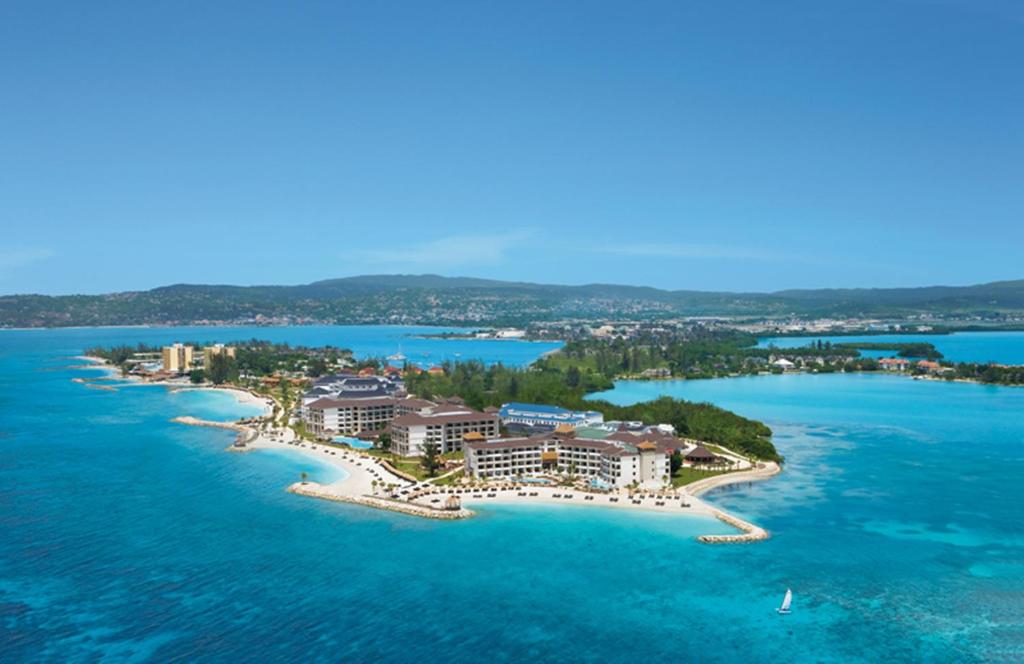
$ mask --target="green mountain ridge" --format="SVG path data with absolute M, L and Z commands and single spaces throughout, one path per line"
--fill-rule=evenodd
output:
M 92 325 L 153 324 L 254 320 L 258 317 L 308 321 L 363 323 L 516 324 L 531 321 L 579 318 L 661 318 L 687 316 L 743 316 L 747 317 L 959 315 L 993 317 L 1024 314 L 1024 279 L 967 286 L 935 286 L 911 288 L 794 289 L 768 293 L 667 290 L 650 287 L 612 284 L 561 285 L 433 275 L 395 275 L 351 276 L 296 285 L 220 285 L 180 283 L 147 290 L 95 295 L 45 295 L 31 294 L 0 296 L 0 327 L 50 327 Z

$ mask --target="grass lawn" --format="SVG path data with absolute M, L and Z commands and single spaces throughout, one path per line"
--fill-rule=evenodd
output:
M 376 449 L 364 450 L 372 456 L 378 457 L 385 460 L 397 469 L 420 480 L 428 479 L 427 471 L 421 464 L 419 458 L 411 457 L 397 457 L 387 452 Z
M 386 460 L 396 468 L 401 471 L 410 475 L 420 480 L 425 480 L 430 478 L 425 468 L 422 466 L 420 457 L 395 457 L 391 453 L 376 449 L 364 450 L 372 456 L 378 457 Z M 444 460 L 462 460 L 464 457 L 461 451 L 441 455 Z M 443 474 L 445 471 L 439 470 L 437 475 Z
M 726 456 L 734 453 L 719 446 L 709 443 L 704 443 L 705 448 L 714 453 L 721 456 Z
M 689 467 L 682 467 L 672 478 L 672 487 L 680 487 L 705 478 L 723 474 L 730 471 L 718 470 L 700 470 Z
M 433 483 L 440 486 L 446 486 L 453 485 L 458 483 L 464 478 L 465 474 L 465 470 L 460 470 L 443 479 L 439 480 Z

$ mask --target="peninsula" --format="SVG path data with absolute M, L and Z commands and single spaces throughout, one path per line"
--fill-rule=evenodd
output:
M 398 369 L 372 358 L 356 361 L 350 353 L 336 349 L 297 349 L 255 341 L 231 346 L 177 344 L 163 348 L 91 349 L 90 355 L 114 362 L 128 376 L 181 389 L 207 385 L 244 391 L 247 396 L 268 399 L 265 416 L 227 425 L 178 416 L 177 422 L 232 428 L 238 432 L 232 451 L 287 447 L 316 457 L 344 471 L 344 480 L 321 485 L 305 478 L 288 488 L 294 493 L 446 520 L 473 516 L 472 506 L 489 502 L 559 503 L 712 515 L 742 530 L 739 536 L 708 536 L 707 542 L 749 541 L 766 537 L 767 532 L 699 501 L 698 495 L 719 485 L 765 479 L 781 469 L 766 426 L 712 406 L 665 398 L 631 407 L 584 401 L 585 392 L 605 385 L 556 368 L 521 370 L 470 362 L 421 369 L 410 364 Z M 586 410 L 573 410 L 571 405 L 586 403 Z M 513 401 L 525 397 L 548 403 Z

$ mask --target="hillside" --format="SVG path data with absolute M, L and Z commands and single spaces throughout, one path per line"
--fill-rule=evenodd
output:
M 150 290 L 99 295 L 12 295 L 0 297 L 0 327 L 32 327 L 261 321 L 265 319 L 298 322 L 483 324 L 519 324 L 529 321 L 575 318 L 713 316 L 781 317 L 788 316 L 905 316 L 918 314 L 987 316 L 1024 313 L 1024 279 L 961 287 L 939 286 L 921 288 L 788 290 L 771 293 L 742 293 L 664 290 L 648 287 L 607 284 L 571 286 L 432 275 L 373 275 L 335 279 L 294 286 L 246 286 L 178 284 Z

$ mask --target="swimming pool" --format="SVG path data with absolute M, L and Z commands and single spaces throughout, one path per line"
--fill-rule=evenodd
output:
M 358 449 L 371 449 L 374 445 L 371 443 L 354 437 L 342 436 L 336 436 L 332 439 L 336 442 L 348 445 L 353 448 Z

